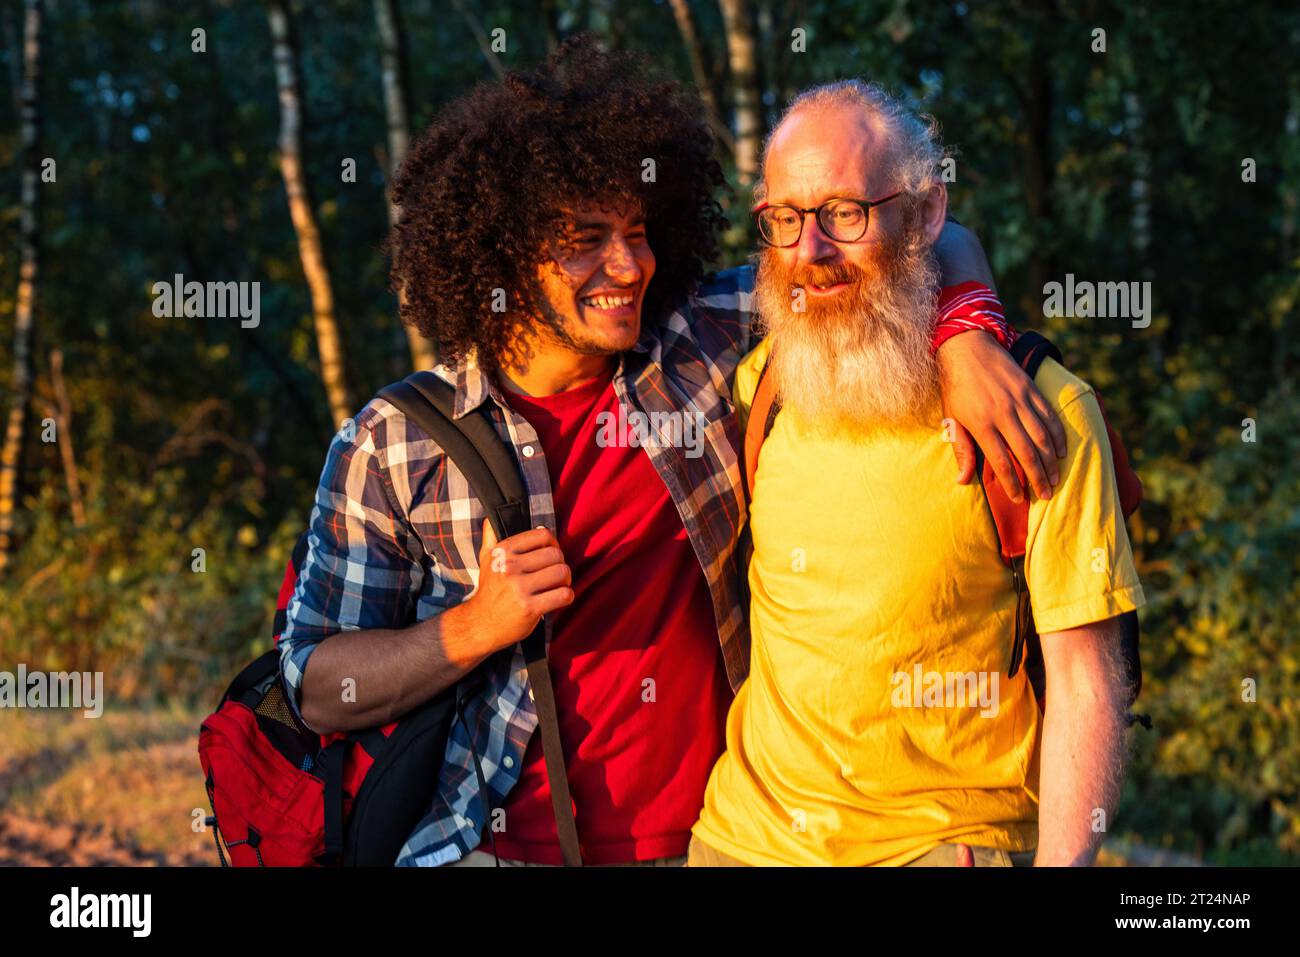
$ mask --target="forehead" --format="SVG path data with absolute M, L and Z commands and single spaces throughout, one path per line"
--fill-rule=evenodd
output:
M 882 180 L 883 163 L 887 156 L 887 144 L 883 135 L 860 111 L 843 108 L 803 110 L 786 119 L 774 135 L 769 145 L 764 172 L 768 202 L 811 206 L 833 197 L 873 198 Z

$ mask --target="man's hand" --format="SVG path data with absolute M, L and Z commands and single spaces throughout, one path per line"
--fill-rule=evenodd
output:
M 374 727 L 390 723 L 454 684 L 492 654 L 527 637 L 543 615 L 572 603 L 571 574 L 553 534 L 545 529 L 530 530 L 498 543 L 489 524 L 485 521 L 478 588 L 468 600 L 404 628 L 342 631 L 323 640 L 312 653 L 302 679 L 301 713 L 309 728 L 321 734 Z M 350 685 L 357 690 L 354 696 L 341 695 L 340 688 Z
M 1066 456 L 1065 432 L 1059 420 L 1032 381 L 990 334 L 974 331 L 954 336 L 939 348 L 938 354 L 944 414 L 955 422 L 953 445 L 959 468 L 958 483 L 967 485 L 975 476 L 976 444 L 981 448 L 1001 485 L 1013 502 L 1023 502 L 1024 489 L 1012 459 L 1018 462 L 1035 494 L 1041 499 L 1050 499 L 1053 487 L 1060 481 L 1057 460 Z
M 533 529 L 498 542 L 490 524 L 485 519 L 483 527 L 483 541 L 479 557 L 479 581 L 477 590 L 466 603 L 479 627 L 480 652 L 485 656 L 526 638 L 543 616 L 570 604 L 574 599 L 571 574 L 555 536 L 546 528 Z

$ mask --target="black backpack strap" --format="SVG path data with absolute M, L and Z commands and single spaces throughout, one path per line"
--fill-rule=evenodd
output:
M 1034 379 L 1043 361 L 1049 357 L 1064 365 L 1061 352 L 1051 341 L 1037 332 L 1030 331 L 1020 333 L 1010 348 L 1011 357 L 1017 362 L 1030 378 Z
M 773 394 L 771 403 L 765 417 L 762 433 L 764 440 L 771 433 L 776 417 L 780 413 L 782 406 L 779 392 Z M 761 370 L 756 390 L 762 387 L 763 381 L 768 374 L 771 366 L 771 358 L 770 353 Z
M 352 743 L 350 739 L 339 739 L 326 747 L 318 757 L 318 772 L 323 779 L 324 817 L 324 839 L 325 845 L 322 863 L 329 864 L 342 860 L 344 845 L 343 806 L 343 776 L 345 760 Z
M 464 475 L 486 512 L 499 540 L 528 530 L 532 526 L 528 496 L 512 450 L 500 439 L 486 406 L 457 418 L 453 416 L 455 393 L 452 386 L 430 371 L 420 371 L 381 390 L 379 395 L 397 407 L 443 449 Z M 561 851 L 566 866 L 581 866 L 581 855 L 561 741 L 553 687 L 546 657 L 544 619 L 521 643 L 538 718 Z M 484 786 L 483 795 L 489 818 L 491 813 L 490 795 Z
M 253 692 L 258 701 L 265 693 L 268 686 L 280 676 L 280 651 L 273 649 L 264 653 L 244 668 L 231 682 L 219 703 L 223 706 L 227 701 L 243 699 L 248 693 Z
M 431 372 L 419 372 L 380 390 L 379 396 L 390 402 L 440 446 L 465 476 L 471 490 L 483 506 L 498 538 L 503 539 L 527 530 L 529 526 L 528 501 L 513 455 L 499 436 L 485 411 L 477 410 L 458 419 L 453 418 L 454 388 Z

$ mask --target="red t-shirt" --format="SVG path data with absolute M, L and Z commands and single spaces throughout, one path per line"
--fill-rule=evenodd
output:
M 610 376 L 603 376 L 565 392 L 541 398 L 507 394 L 506 399 L 537 431 L 552 483 L 558 540 L 573 574 L 574 602 L 554 615 L 549 658 L 571 791 L 584 862 L 594 864 L 623 863 L 685 854 L 713 765 L 725 747 L 725 716 L 732 697 L 725 672 L 707 583 L 673 501 L 644 448 L 597 444 L 601 411 L 617 416 L 619 403 Z M 562 864 L 539 732 L 527 748 L 519 782 L 506 798 L 504 831 L 495 834 L 498 853 L 504 858 L 551 864 Z

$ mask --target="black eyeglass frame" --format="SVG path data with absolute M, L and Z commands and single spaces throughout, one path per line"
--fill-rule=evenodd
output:
M 770 204 L 765 202 L 751 210 L 760 242 L 767 246 L 775 248 L 789 248 L 797 245 L 801 240 L 807 213 L 815 214 L 819 225 L 828 238 L 835 242 L 859 242 L 869 227 L 871 209 L 889 202 L 903 195 L 903 190 L 881 199 L 875 200 L 864 200 L 851 197 L 834 197 L 815 207 L 803 208 L 787 204 Z M 864 215 L 862 232 L 852 239 L 840 239 L 835 237 L 822 219 L 823 211 L 833 204 L 843 202 L 855 203 L 862 208 Z M 761 224 L 761 214 L 766 210 L 779 208 L 793 210 L 800 215 L 800 228 L 793 241 L 783 244 L 778 244 L 769 240 L 764 234 Z

